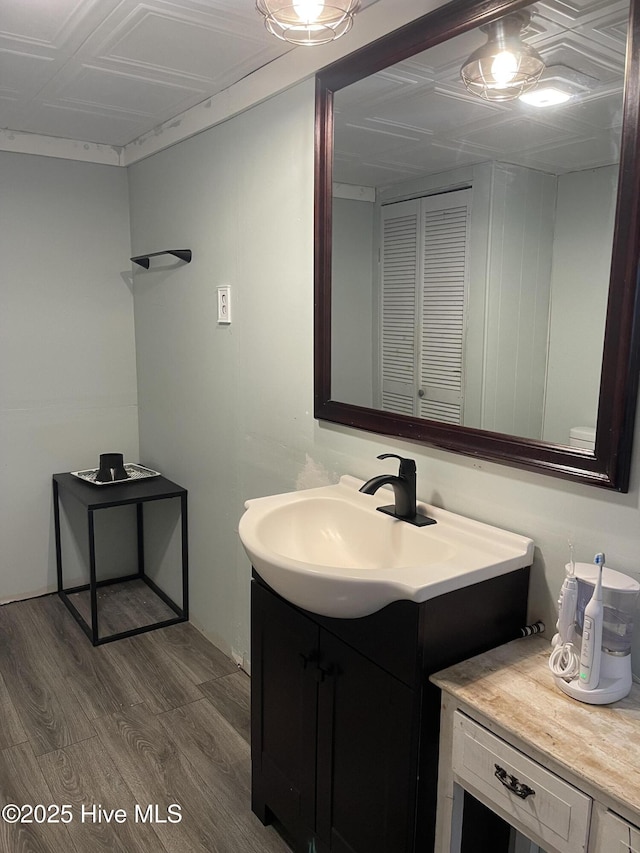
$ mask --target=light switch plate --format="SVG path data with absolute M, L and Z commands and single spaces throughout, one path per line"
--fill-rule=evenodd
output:
M 230 286 L 222 286 L 217 288 L 217 322 L 220 324 L 231 324 L 231 319 L 230 290 Z

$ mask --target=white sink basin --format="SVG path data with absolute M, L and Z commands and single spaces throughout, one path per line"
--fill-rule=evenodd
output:
M 534 543 L 531 539 L 480 523 L 431 506 L 419 504 L 419 511 L 435 519 L 437 524 L 420 528 L 376 511 L 376 507 L 393 503 L 393 494 L 384 488 L 375 495 L 365 495 L 358 491 L 363 481 L 344 475 L 337 485 L 249 500 L 239 526 L 240 538 L 255 569 L 274 590 L 290 602 L 316 614 L 342 618 L 355 618 L 368 615 L 397 600 L 424 601 L 451 591 L 530 565 L 533 560 Z

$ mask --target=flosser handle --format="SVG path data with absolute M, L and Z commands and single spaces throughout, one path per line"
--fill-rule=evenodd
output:
M 597 688 L 600 677 L 600 668 L 602 652 L 603 611 L 602 592 L 602 578 L 604 562 L 604 554 L 597 554 L 594 561 L 599 568 L 598 576 L 592 596 L 585 608 L 583 624 L 583 634 L 580 659 L 580 669 L 579 676 L 580 684 L 583 689 L 590 690 Z

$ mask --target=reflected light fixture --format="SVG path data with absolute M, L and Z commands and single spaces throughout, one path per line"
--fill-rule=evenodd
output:
M 266 28 L 271 34 L 294 45 L 313 46 L 327 43 L 336 39 L 348 32 L 352 25 L 354 16 L 360 6 L 360 0 L 256 0 L 256 9 L 263 15 Z
M 470 92 L 487 101 L 504 101 L 516 99 L 536 85 L 545 67 L 543 60 L 534 48 L 522 41 L 521 34 L 530 21 L 530 13 L 524 10 L 511 13 L 479 28 L 489 37 L 486 44 L 474 51 L 461 68 L 461 76 L 465 86 Z
M 536 87 L 522 94 L 519 99 L 522 103 L 538 108 L 553 107 L 576 99 L 594 90 L 599 84 L 598 80 L 561 64 L 547 67 L 540 78 Z
M 539 85 L 533 89 L 522 94 L 519 99 L 528 105 L 540 108 L 555 106 L 565 103 L 571 99 L 571 94 L 553 86 L 544 85 L 543 87 Z

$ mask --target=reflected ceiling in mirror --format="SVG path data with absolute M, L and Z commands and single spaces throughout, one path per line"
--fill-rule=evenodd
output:
M 488 38 L 479 27 L 523 3 L 451 4 L 319 74 L 317 107 L 316 280 L 316 415 L 320 417 L 389 434 L 418 438 L 432 444 L 620 488 L 626 475 L 610 470 L 621 463 L 620 445 L 630 448 L 628 421 L 604 432 L 603 425 L 616 419 L 635 399 L 638 373 L 620 347 L 620 333 L 631 342 L 631 327 L 613 313 L 618 299 L 630 299 L 636 283 L 628 278 L 637 263 L 637 236 L 625 241 L 623 232 L 639 215 L 629 185 L 618 190 L 620 157 L 633 158 L 637 104 L 629 108 L 623 135 L 625 57 L 630 3 L 576 3 L 570 8 L 553 0 L 528 7 L 532 17 L 521 35 L 542 57 L 546 67 L 533 95 L 547 102 L 558 92 L 566 99 L 560 105 L 537 106 L 522 100 L 486 101 L 466 90 L 459 69 Z M 577 428 L 589 429 L 599 442 L 594 449 L 580 432 L 580 450 L 570 450 Z M 382 55 L 398 59 L 387 66 Z M 637 83 L 628 97 L 637 100 Z
M 478 28 L 441 43 L 334 93 L 334 181 L 373 187 L 385 187 L 458 167 L 496 159 L 554 174 L 618 164 L 629 3 L 601 4 L 597 16 L 593 11 L 585 23 L 583 14 L 554 11 L 557 5 L 537 4 L 522 39 L 536 47 L 547 66 L 539 89 L 550 79 L 558 88 L 574 93 L 568 102 L 556 107 L 533 107 L 518 99 L 502 102 L 485 102 L 465 89 L 460 70 L 467 57 L 487 39 Z

